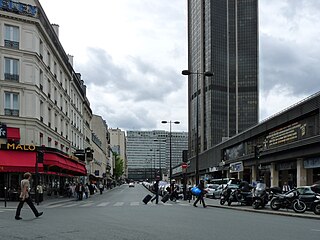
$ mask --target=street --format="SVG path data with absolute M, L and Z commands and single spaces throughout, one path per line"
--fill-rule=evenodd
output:
M 235 239 L 239 240 L 250 239 L 276 239 L 287 240 L 308 238 L 308 240 L 319 239 L 320 229 L 319 220 L 313 219 L 299 218 L 242 211 L 238 211 L 230 209 L 209 207 L 204 209 L 200 205 L 196 208 L 186 201 L 161 203 L 157 205 L 153 203 L 143 204 L 141 200 L 150 192 L 141 185 L 137 184 L 131 188 L 125 184 L 110 190 L 105 191 L 102 195 L 96 194 L 90 198 L 79 201 L 71 200 L 56 202 L 45 202 L 36 207 L 45 213 L 39 218 L 35 218 L 27 205 L 24 206 L 21 214 L 22 220 L 18 221 L 14 219 L 15 211 L 15 205 L 11 204 L 9 208 L 0 207 L 0 231 L 1 239 L 113 239 L 132 239 L 137 240 L 162 239 Z

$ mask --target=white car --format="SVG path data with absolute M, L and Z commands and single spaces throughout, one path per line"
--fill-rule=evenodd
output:
M 205 189 L 206 193 L 206 197 L 209 198 L 215 198 L 214 193 L 214 192 L 218 187 L 220 185 L 216 184 L 207 184 L 206 188 Z
M 134 187 L 135 186 L 133 182 L 130 182 L 129 185 L 129 187 Z

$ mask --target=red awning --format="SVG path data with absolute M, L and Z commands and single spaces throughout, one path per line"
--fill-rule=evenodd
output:
M 7 140 L 14 141 L 19 141 L 20 139 L 20 130 L 19 128 L 15 128 L 7 127 Z
M 36 156 L 36 152 L 26 151 L 18 151 L 4 150 L 0 150 L 0 172 L 30 172 L 35 173 Z M 43 164 L 39 162 L 38 167 L 38 172 L 43 171 Z
M 76 174 L 85 175 L 86 175 L 86 169 L 84 164 L 82 164 L 75 162 L 71 160 L 70 159 L 58 154 L 49 152 L 45 152 L 44 157 L 44 165 L 51 166 L 55 166 L 68 171 L 69 172 L 75 172 Z

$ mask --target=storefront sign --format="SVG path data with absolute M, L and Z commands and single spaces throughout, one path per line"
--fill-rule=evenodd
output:
M 242 172 L 243 170 L 243 165 L 242 161 L 238 162 L 232 163 L 230 165 L 230 170 L 231 174 L 233 172 Z
M 288 162 L 286 163 L 281 163 L 278 165 L 279 167 L 278 171 L 279 170 L 285 170 L 296 169 L 296 162 Z
M 316 158 L 310 158 L 304 161 L 304 168 L 320 168 L 320 157 Z
M 0 9 L 1 9 L 12 12 L 30 16 L 35 17 L 36 17 L 37 13 L 38 10 L 36 6 L 34 6 L 22 3 L 6 0 L 0 0 Z
M 6 138 L 7 136 L 7 128 L 5 124 L 0 124 L 0 138 Z
M 8 143 L 6 144 L 1 144 L 1 149 L 10 150 L 28 151 L 34 151 L 36 150 L 36 146 L 32 145 L 23 145 L 17 144 L 11 143 L 13 144 Z

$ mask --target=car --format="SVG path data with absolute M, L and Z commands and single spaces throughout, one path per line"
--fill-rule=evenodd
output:
M 133 182 L 130 182 L 129 185 L 129 187 L 134 187 L 135 186 Z
M 236 184 L 222 184 L 218 186 L 213 192 L 213 198 L 220 198 L 221 196 L 222 191 L 227 187 L 231 189 L 237 189 L 238 187 L 238 185 Z
M 206 189 L 205 187 L 206 195 L 204 195 L 208 198 L 215 198 L 214 193 L 214 192 L 219 186 L 219 184 L 207 184 Z

